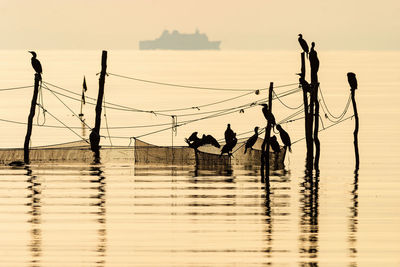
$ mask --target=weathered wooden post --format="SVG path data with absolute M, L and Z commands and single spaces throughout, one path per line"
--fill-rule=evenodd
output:
M 314 168 L 318 173 L 319 169 L 320 147 L 320 142 L 318 137 L 319 129 L 319 108 L 318 95 L 319 83 L 318 79 L 319 61 L 316 50 L 315 52 L 314 48 L 316 43 L 312 42 L 311 51 L 310 49 L 309 57 L 311 72 L 311 101 L 315 107 L 314 118 L 314 129 L 313 138 L 315 146 L 315 151 Z
M 33 119 L 35 115 L 35 111 L 37 103 L 37 100 L 39 88 L 39 82 L 41 82 L 41 75 L 37 73 L 35 74 L 34 89 L 32 100 L 31 102 L 30 113 L 28 117 L 28 121 L 27 132 L 25 137 L 24 146 L 24 161 L 25 165 L 30 163 L 29 150 L 29 145 L 32 132 L 32 127 Z
M 100 74 L 99 83 L 99 89 L 96 107 L 95 109 L 96 113 L 95 123 L 95 127 L 93 128 L 89 138 L 90 138 L 91 150 L 94 152 L 95 162 L 99 162 L 100 160 L 100 145 L 99 147 L 100 139 L 100 130 L 101 120 L 102 104 L 104 93 L 104 88 L 106 72 L 107 64 L 107 51 L 102 50 L 102 62 L 101 64 L 102 66 Z
M 358 141 L 359 121 L 358 113 L 355 98 L 355 91 L 358 87 L 357 81 L 355 73 L 349 72 L 348 74 L 347 72 L 348 81 L 351 88 L 351 97 L 353 106 L 355 121 L 355 128 L 353 133 L 354 137 L 354 144 L 355 156 L 356 164 L 355 166 L 356 172 L 359 168 L 359 156 Z
M 267 123 L 264 140 L 262 144 L 261 166 L 261 175 L 262 181 L 263 183 L 268 182 L 269 184 L 269 160 L 270 140 L 271 125 L 271 121 L 268 120 Z M 273 82 L 270 82 L 268 97 L 268 104 L 269 110 L 267 112 L 272 113 L 272 98 L 273 86 Z

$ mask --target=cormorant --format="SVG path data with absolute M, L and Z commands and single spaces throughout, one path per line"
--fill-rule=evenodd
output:
M 299 34 L 298 40 L 303 50 L 307 55 L 308 58 L 309 48 L 307 42 L 302 38 L 302 34 Z
M 348 74 L 347 72 L 348 82 L 352 90 L 358 89 L 357 88 L 358 86 L 356 77 L 355 73 L 349 72 Z
M 225 153 L 227 153 L 229 157 L 230 155 L 231 157 L 231 153 L 230 153 L 235 146 L 236 146 L 237 142 L 238 141 L 236 137 L 236 132 L 235 134 L 234 132 L 233 137 L 231 141 L 226 143 L 223 147 L 221 151 L 220 157 L 221 156 Z
M 269 123 L 271 123 L 272 126 L 275 126 L 276 123 L 274 115 L 270 112 L 267 104 L 259 104 L 263 106 L 262 111 L 265 118 Z
M 224 134 L 225 138 L 225 142 L 228 143 L 233 140 L 233 139 L 236 135 L 233 131 L 230 126 L 230 124 L 227 124 L 227 128 Z
M 259 127 L 255 127 L 254 130 L 254 135 L 249 138 L 246 142 L 245 147 L 244 153 L 245 155 L 248 148 L 252 150 L 252 148 L 256 142 L 258 138 L 258 131 Z
M 42 67 L 40 61 L 36 58 L 37 56 L 35 52 L 33 51 L 27 51 L 32 54 L 31 62 L 32 66 L 36 73 L 37 74 L 39 75 L 41 81 Z
M 209 144 L 215 147 L 220 148 L 220 144 L 219 143 L 213 136 L 209 135 L 204 135 L 203 133 L 202 140 L 201 138 L 203 145 L 208 144 Z
M 292 152 L 291 147 L 291 142 L 289 134 L 279 125 L 277 125 L 276 128 L 279 132 L 280 133 L 280 137 L 284 145 L 285 146 L 289 148 L 289 152 Z
M 280 146 L 275 135 L 271 137 L 270 140 L 270 145 L 273 151 L 276 153 L 280 152 Z
M 313 71 L 318 72 L 319 68 L 319 60 L 317 54 L 318 53 L 314 50 L 315 44 L 315 42 L 312 42 L 310 51 L 309 53 L 309 57 L 311 69 Z

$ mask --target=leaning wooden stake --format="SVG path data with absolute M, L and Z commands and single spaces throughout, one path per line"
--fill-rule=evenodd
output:
M 318 135 L 319 131 L 319 106 L 318 95 L 319 83 L 318 78 L 319 64 L 319 60 L 315 48 L 315 44 L 316 43 L 312 42 L 312 46 L 309 53 L 309 57 L 311 73 L 311 100 L 312 104 L 310 107 L 312 111 L 313 106 L 315 107 L 314 114 L 314 127 L 313 138 L 315 146 L 315 151 L 314 168 L 317 173 L 319 170 L 320 147 L 320 143 Z
M 104 93 L 104 88 L 106 72 L 107 64 L 107 51 L 102 51 L 102 66 L 100 74 L 99 83 L 99 89 L 96 107 L 95 110 L 96 111 L 95 126 L 92 130 L 92 132 L 90 135 L 91 150 L 94 152 L 95 156 L 95 162 L 99 162 L 100 158 L 100 145 L 99 147 L 100 139 L 100 130 L 101 120 L 102 104 Z
M 351 97 L 353 106 L 355 121 L 355 128 L 353 133 L 354 137 L 354 141 L 355 159 L 356 161 L 355 166 L 356 172 L 359 168 L 359 156 L 358 141 L 359 121 L 358 113 L 355 98 L 355 90 L 358 88 L 356 76 L 354 73 L 349 72 L 348 74 L 347 72 L 348 81 L 351 88 Z
M 39 88 L 39 82 L 41 81 L 41 77 L 40 74 L 35 74 L 34 91 L 33 95 L 30 109 L 30 113 L 28 117 L 28 125 L 24 143 L 24 161 L 25 165 L 30 163 L 29 152 L 29 147 L 30 139 L 32 132 L 32 127 L 33 119 L 35 115 L 35 111 L 36 107 L 38 94 Z
M 269 120 L 267 123 L 264 140 L 262 145 L 261 166 L 261 174 L 262 182 L 265 183 L 265 182 L 269 183 L 269 159 L 270 141 L 271 123 Z M 268 98 L 268 102 L 269 112 L 272 113 L 272 100 L 273 82 L 271 82 L 269 88 Z

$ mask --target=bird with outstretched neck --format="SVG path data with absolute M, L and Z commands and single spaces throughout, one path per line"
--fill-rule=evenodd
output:
M 276 128 L 279 132 L 280 133 L 280 137 L 285 147 L 288 147 L 290 153 L 291 151 L 292 153 L 291 146 L 291 140 L 289 134 L 278 124 L 276 127 Z
M 254 145 L 256 142 L 258 138 L 258 131 L 259 127 L 255 127 L 254 130 L 255 133 L 246 141 L 245 146 L 244 154 L 246 154 L 247 150 L 247 149 L 251 149 L 252 150 Z
M 33 68 L 38 76 L 39 76 L 41 82 L 42 78 L 41 76 L 42 72 L 42 67 L 40 62 L 37 58 L 37 54 L 33 51 L 27 51 L 32 54 L 31 63 Z
M 299 42 L 301 47 L 306 54 L 308 59 L 309 47 L 307 43 L 303 38 L 302 34 L 297 35 L 299 36 L 298 39 Z
M 274 127 L 276 123 L 275 117 L 274 116 L 269 110 L 268 104 L 261 104 L 259 105 L 263 106 L 262 111 L 265 118 L 268 122 L 269 123 Z

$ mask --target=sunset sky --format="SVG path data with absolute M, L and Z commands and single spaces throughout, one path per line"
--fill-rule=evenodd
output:
M 154 39 L 159 36 L 163 30 L 176 30 L 187 33 L 199 30 L 208 34 L 210 40 L 222 40 L 221 49 L 297 49 L 297 34 L 302 32 L 306 40 L 317 42 L 327 49 L 392 50 L 400 50 L 400 1 L 396 0 L 313 0 L 293 1 L 251 0 L 245 1 L 231 0 L 62 0 L 0 0 L 0 30 L 2 34 L 0 49 L 138 49 L 138 40 Z

